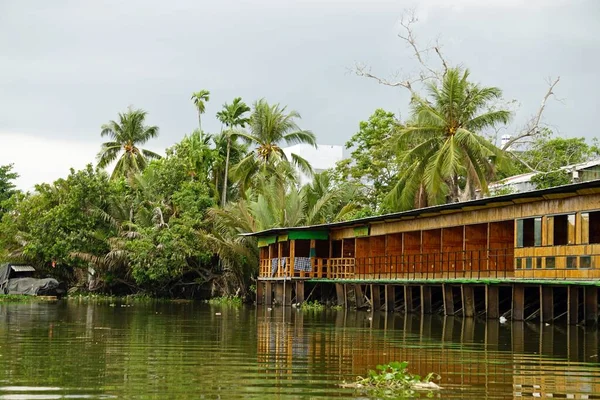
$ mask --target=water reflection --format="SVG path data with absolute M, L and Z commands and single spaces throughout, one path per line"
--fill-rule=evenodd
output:
M 600 367 L 598 362 L 598 330 L 576 326 L 557 326 L 523 322 L 507 323 L 431 315 L 422 317 L 413 315 L 348 311 L 314 313 L 281 308 L 273 309 L 259 308 L 257 326 L 258 361 L 266 373 L 275 373 L 280 380 L 293 379 L 296 371 L 304 367 L 316 373 L 325 371 L 333 378 L 349 380 L 380 364 L 395 360 L 409 362 L 411 371 L 423 375 L 433 371 L 442 375 L 441 385 L 447 389 L 440 396 L 451 398 L 459 394 L 463 398 L 512 398 L 533 397 L 600 398 Z

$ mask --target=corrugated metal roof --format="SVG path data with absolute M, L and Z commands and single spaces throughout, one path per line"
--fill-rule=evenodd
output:
M 32 266 L 20 265 L 11 265 L 12 270 L 16 272 L 35 272 L 35 270 Z
M 241 236 L 262 236 L 283 233 L 293 231 L 312 230 L 338 228 L 354 226 L 366 224 L 405 217 L 418 217 L 427 214 L 440 213 L 449 210 L 457 210 L 468 211 L 468 207 L 476 207 L 501 203 L 511 202 L 515 204 L 523 202 L 523 199 L 538 198 L 552 198 L 558 195 L 571 194 L 569 195 L 586 194 L 592 192 L 597 192 L 600 188 L 600 180 L 594 180 L 586 182 L 571 184 L 539 190 L 489 197 L 479 199 L 433 206 L 388 214 L 363 218 L 354 220 L 309 226 L 272 228 L 258 232 L 252 232 L 241 234 Z

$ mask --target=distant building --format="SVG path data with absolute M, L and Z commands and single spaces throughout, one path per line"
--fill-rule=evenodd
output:
M 293 153 L 307 160 L 312 167 L 315 173 L 319 173 L 331 168 L 334 168 L 337 162 L 343 160 L 343 146 L 337 145 L 328 145 L 318 144 L 316 148 L 313 146 L 306 144 L 298 144 L 288 147 L 282 149 L 291 162 L 291 154 Z M 300 184 L 304 184 L 310 182 L 312 179 L 298 170 L 300 178 Z
M 489 184 L 489 190 L 492 195 L 508 191 L 510 193 L 518 193 L 536 190 L 536 185 L 530 181 L 539 172 L 532 172 L 514 176 Z M 584 163 L 570 165 L 559 168 L 569 174 L 571 178 L 571 183 L 577 183 L 600 179 L 600 159 L 596 160 L 592 160 Z

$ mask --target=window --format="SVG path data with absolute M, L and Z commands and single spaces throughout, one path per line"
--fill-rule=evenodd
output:
M 581 240 L 583 244 L 588 244 L 600 243 L 600 211 L 593 212 L 587 212 L 581 213 Z
M 541 246 L 541 217 L 532 218 L 522 219 L 517 220 L 517 247 L 526 247 Z
M 546 263 L 545 266 L 547 269 L 554 269 L 555 267 L 555 257 L 546 257 L 545 262 Z
M 542 268 L 542 258 L 540 257 L 535 257 L 534 260 L 534 264 L 536 269 L 538 269 Z
M 569 269 L 573 269 L 577 268 L 577 257 L 575 256 L 568 256 L 567 259 L 567 268 Z
M 588 269 L 592 267 L 591 262 L 591 256 L 581 256 L 580 259 L 580 268 L 583 269 Z
M 566 245 L 575 243 L 575 214 L 567 214 L 563 215 L 548 216 L 547 223 L 548 245 Z
M 522 258 L 516 258 L 515 263 L 516 261 L 516 265 L 515 268 L 518 269 L 522 269 Z
M 528 269 L 532 269 L 532 259 L 531 257 L 527 257 L 525 260 L 525 268 Z

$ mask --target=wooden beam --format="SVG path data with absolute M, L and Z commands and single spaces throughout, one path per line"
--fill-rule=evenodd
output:
M 554 296 L 553 298 L 554 291 L 553 286 L 541 285 L 540 290 L 541 322 L 550 322 L 554 320 Z
M 265 281 L 265 305 L 271 306 L 273 301 L 273 289 L 271 281 Z
M 485 301 L 486 305 L 486 317 L 489 319 L 499 319 L 499 286 L 486 285 L 486 297 Z
M 567 324 L 572 325 L 576 325 L 579 321 L 579 288 L 575 286 L 568 286 L 567 291 Z
M 345 307 L 346 309 L 346 304 L 345 289 L 344 284 L 337 283 L 335 284 L 337 300 L 337 304 Z
M 585 288 L 584 297 L 585 295 L 584 302 L 585 306 L 584 307 L 585 321 L 586 325 L 595 324 L 598 320 L 598 288 L 595 286 L 587 286 Z
M 261 306 L 264 302 L 264 292 L 265 282 L 261 281 L 257 281 L 256 288 L 256 304 Z
M 300 280 L 295 282 L 296 288 L 295 287 L 296 295 L 296 303 L 303 303 L 305 299 L 305 295 L 304 291 L 305 285 L 304 281 Z
M 284 293 L 283 282 L 279 281 L 281 282 L 277 282 L 273 283 L 274 287 L 275 299 L 275 303 L 278 305 L 283 305 L 284 303 Z
M 293 283 L 290 281 L 284 281 L 283 285 L 283 290 L 284 294 L 283 301 L 282 305 L 286 306 L 290 306 L 291 305 L 292 295 L 292 287 Z
M 380 285 L 374 284 L 370 284 L 371 290 L 371 301 L 372 309 L 375 311 L 380 311 L 381 309 Z
M 444 284 L 442 288 L 443 292 L 444 312 L 445 316 L 450 316 L 454 315 L 455 311 L 454 304 L 454 300 L 452 286 L 448 285 L 449 284 Z
M 385 291 L 385 307 L 387 312 L 393 312 L 395 307 L 395 286 L 393 285 L 385 285 L 384 289 Z
M 462 304 L 463 312 L 464 317 L 470 318 L 475 316 L 475 309 L 474 290 L 473 286 L 469 285 L 464 285 L 464 283 L 461 287 Z
M 406 313 L 410 313 L 414 312 L 414 306 L 413 291 L 413 287 L 411 286 L 405 285 L 404 288 L 405 308 Z
M 421 285 L 420 289 L 421 291 L 421 313 L 424 314 L 431 314 L 432 312 L 432 303 L 431 286 L 425 285 Z
M 355 294 L 356 306 L 358 308 L 363 308 L 365 304 L 365 300 L 364 293 L 360 284 L 355 284 L 354 287 Z
M 523 285 L 515 284 L 514 283 L 512 293 L 512 319 L 515 321 L 520 321 L 524 320 L 524 310 L 525 292 L 525 288 Z

